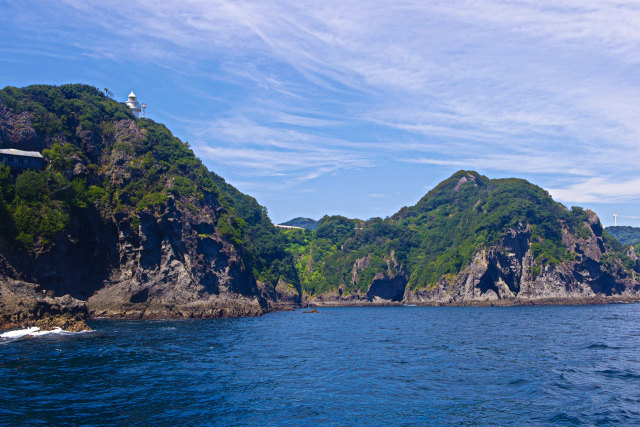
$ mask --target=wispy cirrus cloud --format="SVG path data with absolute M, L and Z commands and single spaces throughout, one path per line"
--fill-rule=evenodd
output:
M 24 22 L 40 22 L 37 37 L 53 36 L 59 44 L 70 43 L 87 55 L 118 61 L 139 61 L 182 77 L 181 86 L 208 105 L 216 106 L 215 113 L 199 115 L 189 127 L 189 138 L 199 155 L 215 166 L 236 165 L 233 173 L 246 182 L 269 174 L 291 185 L 348 169 L 389 167 L 390 163 L 459 168 L 480 168 L 501 173 L 538 175 L 542 184 L 564 198 L 573 197 L 588 201 L 608 193 L 611 200 L 640 199 L 632 184 L 613 187 L 614 175 L 622 182 L 634 183 L 640 154 L 640 55 L 640 5 L 635 1 L 559 0 L 547 5 L 533 0 L 379 1 L 327 1 L 311 5 L 292 1 L 137 1 L 91 2 L 67 0 L 33 7 L 28 2 L 12 4 L 11 15 Z M 202 81 L 224 83 L 226 90 L 212 98 Z M 586 192 L 590 183 L 602 193 Z
M 339 125 L 337 121 L 302 116 L 276 111 L 279 122 L 288 126 L 274 127 L 243 115 L 215 119 L 201 126 L 195 140 L 194 147 L 201 157 L 209 160 L 243 168 L 245 176 L 279 176 L 289 186 L 305 182 L 341 169 L 348 169 L 372 167 L 373 162 L 369 152 L 370 144 L 363 144 L 358 150 L 355 144 L 325 136 L 320 136 L 307 132 L 305 128 L 317 126 L 319 122 L 330 124 Z
M 603 203 L 614 201 L 626 201 L 635 199 L 640 197 L 640 178 L 625 180 L 617 180 L 594 177 L 573 184 L 564 188 L 549 188 L 548 190 L 553 197 L 563 201 L 568 201 L 584 203 Z

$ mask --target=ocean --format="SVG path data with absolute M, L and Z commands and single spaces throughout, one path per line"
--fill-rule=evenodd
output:
M 61 333 L 32 337 L 0 338 L 0 423 L 15 425 L 53 424 L 114 425 L 148 424 L 161 425 L 393 425 L 614 425 L 640 424 L 640 304 L 615 304 L 595 306 L 484 307 L 393 307 L 319 308 L 319 313 L 280 312 L 254 318 L 159 321 L 119 321 L 97 320 L 89 323 L 95 332 L 73 334 Z

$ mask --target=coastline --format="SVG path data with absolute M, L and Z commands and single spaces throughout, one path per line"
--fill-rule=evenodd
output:
M 490 300 L 471 300 L 444 302 L 440 301 L 392 301 L 378 300 L 374 301 L 362 300 L 350 300 L 346 301 L 330 300 L 321 301 L 317 300 L 305 301 L 300 304 L 283 304 L 273 305 L 264 310 L 244 310 L 224 309 L 219 306 L 215 309 L 194 311 L 189 312 L 168 310 L 146 313 L 138 311 L 124 311 L 119 313 L 113 310 L 109 313 L 92 311 L 88 310 L 81 315 L 76 311 L 73 315 L 63 310 L 57 313 L 41 312 L 42 317 L 38 319 L 17 314 L 10 320 L 0 323 L 0 331 L 8 331 L 25 330 L 29 328 L 39 328 L 40 333 L 60 330 L 67 332 L 79 332 L 92 330 L 85 322 L 99 319 L 118 320 L 166 320 L 259 317 L 272 313 L 308 308 L 355 307 L 399 307 L 406 306 L 429 307 L 502 307 L 525 306 L 566 306 L 640 303 L 640 296 L 621 295 L 603 296 L 594 295 L 582 297 L 525 299 L 525 298 Z
M 456 301 L 449 302 L 435 301 L 431 302 L 425 301 L 411 301 L 411 303 L 390 301 L 386 302 L 371 302 L 363 301 L 354 303 L 353 301 L 336 301 L 310 302 L 302 307 L 312 307 L 372 307 L 395 306 L 458 307 L 488 307 L 527 306 L 576 305 L 592 305 L 617 304 L 640 303 L 640 296 L 587 296 L 589 297 L 551 298 L 529 299 L 474 300 Z

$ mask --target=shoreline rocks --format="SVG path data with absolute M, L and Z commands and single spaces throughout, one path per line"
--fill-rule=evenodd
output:
M 323 301 L 315 299 L 306 306 L 309 307 L 371 307 L 414 306 L 437 307 L 500 307 L 523 306 L 566 305 L 594 305 L 613 304 L 640 303 L 640 296 L 634 295 L 616 295 L 612 296 L 598 295 L 593 296 L 560 298 L 546 298 L 532 299 L 520 298 L 497 300 L 472 300 L 452 301 L 448 302 L 444 301 L 429 301 L 425 300 L 417 301 L 393 302 L 394 301 L 380 302 L 360 301 L 356 303 L 336 300 L 330 301 Z
M 83 302 L 68 295 L 60 297 L 55 297 L 45 291 L 39 290 L 35 284 L 5 279 L 0 284 L 0 329 L 7 329 L 33 327 L 38 327 L 45 330 L 60 328 L 66 331 L 74 332 L 91 330 L 85 322 L 89 314 L 86 306 Z

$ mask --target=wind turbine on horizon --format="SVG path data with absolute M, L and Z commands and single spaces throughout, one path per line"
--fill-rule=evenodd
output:
M 613 214 L 614 220 L 614 226 L 617 226 L 617 220 L 618 214 L 616 213 Z

